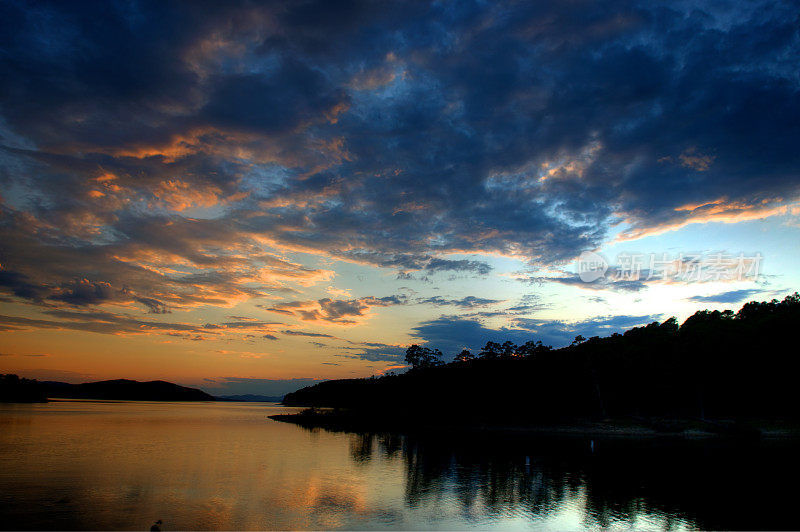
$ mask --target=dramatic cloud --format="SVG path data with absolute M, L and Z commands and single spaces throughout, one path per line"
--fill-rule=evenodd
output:
M 119 225 L 108 230 L 127 235 L 120 241 L 108 242 L 81 241 L 69 238 L 47 224 L 19 211 L 0 209 L 0 233 L 3 243 L 0 253 L 0 289 L 21 299 L 41 303 L 60 301 L 72 306 L 133 302 L 141 303 L 149 312 L 164 313 L 169 308 L 189 308 L 201 305 L 229 306 L 250 298 L 296 291 L 288 285 L 306 285 L 330 279 L 332 272 L 308 267 L 284 260 L 262 250 L 251 237 L 227 229 L 219 222 L 171 217 L 130 220 L 130 226 Z
M 215 7 L 144 3 L 134 13 L 109 5 L 95 8 L 45 3 L 29 10 L 22 4 L 5 6 L 2 19 L 2 180 L 14 193 L 5 195 L 7 236 L 23 237 L 12 218 L 29 216 L 36 257 L 58 244 L 60 253 L 76 257 L 86 250 L 134 268 L 149 262 L 151 271 L 184 261 L 217 275 L 219 301 L 252 295 L 224 275 L 246 276 L 258 248 L 273 245 L 406 270 L 490 272 L 492 267 L 479 261 L 443 259 L 435 255 L 462 251 L 504 253 L 536 261 L 558 261 L 600 243 L 611 221 L 626 221 L 628 237 L 696 221 L 769 216 L 799 196 L 795 142 L 800 126 L 794 58 L 798 53 L 797 12 L 789 2 L 725 8 L 700 4 L 689 9 L 632 2 L 581 8 L 559 3 L 443 6 L 399 3 L 339 6 L 230 3 Z M 76 303 L 98 302 L 107 296 L 100 282 L 121 289 L 108 275 L 89 276 L 65 267 L 40 270 L 31 285 L 14 285 L 13 294 L 34 295 L 38 281 L 59 284 L 85 278 L 89 284 L 57 297 Z M 296 264 L 275 263 L 271 280 L 315 276 Z M 31 278 L 32 256 L 17 259 L 7 250 L 8 270 Z M 177 291 L 163 279 L 155 287 Z
M 0 12 L 0 331 L 59 329 L 115 334 L 165 334 L 189 340 L 228 337 L 271 340 L 322 333 L 294 331 L 297 323 L 351 327 L 383 313 L 375 309 L 415 305 L 427 313 L 415 332 L 432 343 L 439 337 L 448 349 L 509 334 L 515 340 L 537 335 L 557 345 L 568 336 L 606 328 L 602 323 L 513 321 L 541 308 L 529 302 L 501 309 L 508 292 L 473 291 L 499 299 L 468 296 L 439 283 L 504 281 L 506 265 L 538 272 L 556 272 L 583 251 L 705 222 L 733 223 L 800 213 L 800 85 L 796 60 L 800 55 L 800 11 L 792 1 L 660 3 L 626 0 L 598 3 L 550 2 L 264 2 L 186 3 L 144 1 L 133 4 L 3 3 Z M 585 282 L 566 272 L 560 276 L 519 278 L 525 283 L 647 295 L 645 280 Z M 220 309 L 255 307 L 280 315 L 288 324 L 242 320 L 219 323 Z M 456 307 L 472 319 L 432 320 L 423 305 Z M 397 346 L 365 346 L 358 354 L 371 360 L 397 359 Z M 377 297 L 362 294 L 396 294 L 398 280 L 411 280 L 423 293 Z M 507 330 L 485 329 L 478 319 L 504 316 L 514 325 Z M 364 270 L 382 278 L 358 289 L 346 284 Z

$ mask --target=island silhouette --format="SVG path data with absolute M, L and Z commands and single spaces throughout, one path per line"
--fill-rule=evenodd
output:
M 0 402 L 46 402 L 48 398 L 118 400 L 171 401 L 216 401 L 215 397 L 198 389 L 191 388 L 164 381 L 156 381 L 142 382 L 125 379 L 108 380 L 78 384 L 54 381 L 40 381 L 22 378 L 12 374 L 0 375 Z

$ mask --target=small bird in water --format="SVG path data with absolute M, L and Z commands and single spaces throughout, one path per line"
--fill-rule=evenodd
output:
M 162 521 L 159 519 L 151 526 L 150 531 L 153 532 L 159 532 L 161 531 L 161 527 Z

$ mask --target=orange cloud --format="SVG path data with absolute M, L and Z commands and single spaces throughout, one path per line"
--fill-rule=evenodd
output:
M 118 179 L 117 178 L 117 176 L 112 173 L 106 172 L 104 172 L 104 173 L 97 177 L 93 179 L 95 181 L 99 183 L 104 183 Z
M 615 241 L 627 241 L 661 234 L 682 228 L 690 224 L 711 222 L 732 223 L 761 219 L 773 216 L 791 214 L 798 204 L 776 205 L 775 203 L 781 201 L 779 198 L 774 200 L 764 200 L 759 203 L 750 204 L 743 202 L 728 202 L 725 197 L 701 203 L 683 205 L 673 209 L 683 215 L 679 218 L 666 223 L 651 227 L 634 227 L 621 233 Z
M 272 335 L 283 323 L 235 319 L 218 323 L 208 323 L 200 325 L 183 322 L 138 318 L 126 314 L 95 310 L 75 310 L 54 309 L 44 311 L 46 318 L 33 318 L 18 316 L 0 315 L 0 326 L 5 330 L 34 330 L 41 329 L 82 331 L 119 336 L 136 335 L 162 335 L 196 341 L 210 340 L 259 338 Z
M 167 180 L 161 182 L 153 191 L 153 195 L 160 201 L 166 204 L 170 209 L 180 212 L 193 207 L 212 207 L 221 203 L 222 190 L 219 187 L 212 185 L 201 186 L 197 184 L 178 180 Z

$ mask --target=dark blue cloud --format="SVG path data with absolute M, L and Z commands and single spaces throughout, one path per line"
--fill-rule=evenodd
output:
M 433 273 L 443 271 L 451 271 L 470 272 L 482 275 L 487 275 L 492 271 L 492 267 L 488 264 L 484 262 L 471 260 L 450 260 L 437 258 L 433 258 L 428 263 L 425 268 L 428 273 Z
M 5 270 L 0 270 L 0 286 L 14 295 L 20 298 L 32 300 L 37 300 L 41 299 L 45 291 L 42 287 L 29 282 L 26 276 L 17 272 Z
M 293 336 L 315 337 L 320 338 L 335 338 L 333 335 L 321 333 L 316 333 L 303 331 L 287 330 L 282 330 L 282 334 Z
M 613 268 L 607 272 L 606 276 L 590 282 L 583 281 L 578 275 L 572 274 L 560 277 L 541 277 L 537 276 L 523 277 L 517 278 L 521 282 L 536 285 L 542 285 L 546 283 L 554 283 L 581 288 L 588 290 L 607 290 L 621 292 L 637 292 L 647 288 L 646 281 L 648 274 L 646 270 L 642 271 L 639 279 L 617 279 L 617 275 Z
M 360 347 L 350 347 L 340 348 L 342 352 L 336 356 L 347 358 L 352 358 L 376 362 L 379 361 L 400 364 L 405 364 L 404 359 L 407 346 L 395 346 L 373 342 L 361 343 Z
M 80 279 L 68 284 L 60 289 L 58 294 L 51 295 L 49 299 L 60 300 L 70 304 L 79 306 L 96 304 L 111 300 L 115 297 L 112 287 L 108 283 L 96 282 L 91 282 L 84 279 Z
M 695 296 L 688 298 L 691 301 L 703 303 L 737 303 L 749 298 L 751 298 L 763 292 L 759 289 L 739 289 L 706 296 Z
M 161 314 L 170 313 L 169 309 L 166 306 L 163 302 L 157 300 L 152 298 L 142 297 L 134 297 L 135 301 L 145 306 L 148 310 L 148 312 L 155 314 Z
M 228 127 L 269 134 L 284 133 L 301 125 L 301 121 L 313 119 L 332 111 L 335 106 L 346 102 L 344 94 L 327 83 L 325 77 L 318 71 L 296 60 L 283 60 L 275 71 L 267 73 L 225 76 L 210 96 L 210 100 L 201 111 L 211 124 L 222 127 Z
M 436 306 L 446 306 L 450 305 L 466 309 L 488 306 L 503 302 L 501 300 L 496 300 L 485 298 L 481 298 L 473 296 L 468 296 L 458 299 L 448 299 L 438 296 L 433 296 L 435 297 L 416 299 L 415 302 L 421 304 L 428 304 Z

